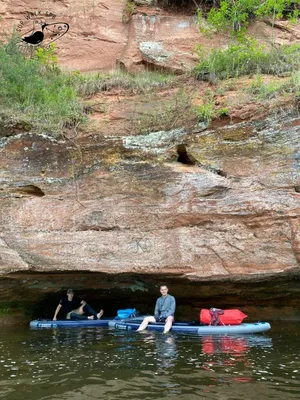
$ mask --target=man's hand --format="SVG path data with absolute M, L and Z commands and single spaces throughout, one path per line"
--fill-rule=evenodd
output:
M 60 303 L 59 303 L 55 311 L 53 319 L 55 321 L 58 319 L 56 318 L 62 306 Z

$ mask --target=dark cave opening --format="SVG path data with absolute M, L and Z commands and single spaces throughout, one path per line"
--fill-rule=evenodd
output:
M 182 144 L 177 146 L 177 152 L 178 156 L 177 161 L 183 164 L 190 165 L 195 165 L 195 163 L 196 162 L 192 161 L 187 152 L 185 145 Z
M 225 177 L 227 177 L 227 176 L 226 172 L 223 171 L 219 169 L 217 171 L 216 169 L 216 173 L 220 176 Z
M 262 320 L 291 319 L 300 320 L 299 304 L 300 300 L 300 282 L 299 271 L 279 275 L 248 277 L 218 277 L 191 281 L 182 275 L 144 274 L 125 273 L 121 274 L 110 274 L 78 271 L 67 273 L 25 273 L 11 274 L 7 277 L 1 277 L 0 282 L 2 297 L 0 308 L 11 304 L 29 320 L 38 318 L 47 319 L 52 319 L 56 308 L 61 298 L 71 286 L 74 290 L 76 295 L 87 302 L 97 311 L 104 308 L 104 317 L 116 317 L 118 309 L 135 308 L 142 314 L 153 314 L 156 300 L 160 295 L 159 288 L 161 284 L 167 284 L 171 295 L 175 296 L 177 305 L 176 312 L 176 320 L 181 321 L 185 320 L 198 321 L 201 309 L 214 307 L 223 309 L 238 308 L 249 316 L 248 321 Z M 59 313 L 59 319 L 65 318 L 63 313 Z

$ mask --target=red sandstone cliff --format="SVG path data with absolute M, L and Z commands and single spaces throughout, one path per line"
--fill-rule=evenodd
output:
M 57 140 L 45 135 L 38 136 L 22 131 L 10 136 L 4 134 L 0 141 L 0 213 L 1 245 L 0 272 L 6 274 L 12 271 L 81 271 L 183 274 L 190 279 L 200 279 L 204 277 L 277 273 L 299 267 L 300 228 L 299 223 L 299 151 L 300 121 L 296 109 L 259 122 L 247 122 L 191 132 L 181 129 L 136 136 L 110 121 L 109 130 L 79 134 L 75 140 Z M 118 61 L 130 71 L 136 71 L 148 64 L 155 64 L 179 72 L 186 71 L 194 65 L 193 46 L 200 41 L 209 47 L 215 44 L 201 36 L 195 25 L 193 16 L 172 15 L 160 9 L 142 7 L 132 18 L 130 24 L 123 24 L 122 17 L 125 1 L 116 0 L 88 1 L 59 1 L 53 2 L 31 1 L 29 5 L 9 0 L 0 2 L 1 29 L 8 30 L 24 18 L 24 11 L 45 11 L 48 6 L 58 19 L 70 23 L 70 32 L 56 44 L 62 66 L 83 71 L 112 69 Z M 299 26 L 286 32 L 278 29 L 277 41 L 299 39 Z M 188 155 L 194 160 L 193 166 L 177 162 L 179 145 L 184 145 Z M 261 23 L 257 25 L 267 41 L 269 27 Z
M 21 35 L 34 27 L 34 22 L 44 21 L 52 23 L 64 21 L 70 25 L 70 31 L 61 39 L 56 42 L 57 51 L 61 65 L 71 70 L 90 71 L 110 70 L 115 68 L 116 64 L 124 66 L 128 71 L 135 72 L 153 65 L 176 72 L 185 72 L 191 69 L 195 64 L 197 59 L 193 52 L 196 44 L 201 43 L 204 48 L 210 48 L 219 47 L 226 44 L 227 39 L 220 36 L 214 39 L 209 38 L 199 32 L 195 16 L 190 13 L 186 16 L 183 9 L 180 13 L 173 13 L 161 8 L 153 6 L 154 1 L 136 1 L 137 5 L 134 9 L 132 14 L 127 15 L 124 11 L 126 7 L 126 0 L 87 0 L 83 2 L 78 0 L 40 1 L 33 0 L 26 2 L 10 0 L 0 1 L 0 38 L 10 34 L 13 28 L 19 29 Z M 296 42 L 300 37 L 299 25 L 291 26 L 281 22 L 275 26 L 275 36 L 277 44 Z M 265 43 L 269 43 L 273 28 L 262 22 L 258 22 L 250 28 L 250 33 Z

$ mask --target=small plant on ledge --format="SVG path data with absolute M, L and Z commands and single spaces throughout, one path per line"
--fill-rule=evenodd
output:
M 136 13 L 136 5 L 133 1 L 129 0 L 127 0 L 122 14 L 122 22 L 126 24 L 130 22 L 132 15 Z

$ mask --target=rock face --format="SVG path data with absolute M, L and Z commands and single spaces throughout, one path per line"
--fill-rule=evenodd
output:
M 54 24 L 61 22 L 69 23 L 70 29 L 61 39 L 55 41 L 60 64 L 70 70 L 93 71 L 111 70 L 117 66 L 121 66 L 130 72 L 137 72 L 151 68 L 161 69 L 177 73 L 182 73 L 190 70 L 195 66 L 197 59 L 195 52 L 195 46 L 201 44 L 205 50 L 224 46 L 228 43 L 228 39 L 222 35 L 211 39 L 199 32 L 194 15 L 185 15 L 186 10 L 176 13 L 155 6 L 157 2 L 149 0 L 131 2 L 129 7 L 127 0 L 106 0 L 98 1 L 92 0 L 78 1 L 65 0 L 50 2 L 33 0 L 25 3 L 20 1 L 8 0 L 0 3 L 0 39 L 11 33 L 14 26 L 22 37 L 30 35 L 33 31 L 40 30 L 43 22 Z M 268 44 L 272 36 L 276 37 L 277 44 L 296 42 L 300 35 L 299 24 L 294 26 L 286 23 L 277 23 L 274 30 L 266 23 L 260 22 L 250 27 L 251 34 Z
M 213 305 L 237 305 L 239 285 L 231 285 L 227 294 L 225 282 L 243 281 L 243 289 L 247 290 L 247 282 L 252 282 L 253 293 L 258 293 L 259 304 L 271 306 L 283 305 L 294 307 L 299 298 L 298 284 L 300 252 L 300 176 L 300 121 L 298 112 L 292 109 L 261 120 L 192 130 L 174 129 L 139 135 L 114 127 L 113 120 L 106 133 L 79 134 L 74 138 L 57 140 L 46 135 L 33 135 L 21 126 L 16 129 L 0 129 L 0 285 L 4 299 L 20 301 L 24 292 L 30 304 L 37 300 L 36 293 L 44 294 L 71 285 L 80 290 L 87 285 L 110 293 L 124 287 L 130 292 L 149 292 L 161 279 L 173 282 L 172 294 L 185 300 L 187 304 L 199 305 L 199 298 L 215 301 Z M 148 65 L 180 73 L 190 68 L 195 61 L 190 52 L 200 37 L 192 16 L 170 16 L 164 11 L 148 8 L 145 15 L 141 10 L 132 16 L 128 24 L 121 22 L 125 1 L 114 0 L 70 2 L 64 0 L 53 4 L 53 11 L 64 21 L 70 24 L 70 33 L 56 43 L 62 64 L 68 68 L 86 70 L 110 69 L 118 63 L 130 71 L 137 71 Z M 1 27 L 7 29 L 24 17 L 24 3 L 0 2 Z M 287 277 L 290 286 L 282 284 L 279 298 L 273 302 L 274 293 L 266 279 L 278 275 Z M 30 10 L 45 9 L 47 3 L 31 1 Z M 204 283 L 209 280 L 224 282 L 212 290 Z M 251 305 L 251 292 L 246 304 Z
M 68 33 L 62 38 L 56 41 L 56 46 L 60 64 L 71 70 L 93 71 L 98 70 L 109 70 L 115 68 L 116 59 L 123 50 L 127 43 L 127 33 L 128 27 L 122 21 L 122 15 L 126 0 L 104 0 L 100 1 L 88 0 L 83 2 L 77 0 L 73 1 L 63 0 L 55 2 L 38 1 L 34 0 L 26 3 L 19 1 L 8 0 L 0 3 L 0 16 L 3 18 L 0 23 L 0 32 L 11 32 L 14 26 L 20 27 L 20 34 L 23 35 L 35 27 L 35 30 L 40 29 L 40 25 L 39 21 L 44 21 L 48 23 L 65 22 L 69 24 L 70 28 Z
M 173 282 L 173 294 L 180 298 L 184 286 L 185 304 L 197 305 L 197 293 L 203 300 L 202 305 L 214 300 L 215 305 L 237 304 L 238 298 L 234 294 L 240 285 L 231 288 L 232 292 L 224 292 L 225 284 L 236 279 L 243 282 L 247 291 L 253 281 L 253 292 L 248 292 L 246 302 L 250 308 L 252 293 L 257 292 L 257 281 L 260 285 L 259 304 L 271 306 L 281 305 L 284 297 L 286 306 L 292 306 L 286 299 L 286 290 L 270 303 L 269 278 L 277 275 L 298 276 L 300 255 L 299 196 L 299 146 L 300 122 L 298 114 L 291 113 L 257 122 L 246 122 L 189 133 L 182 129 L 134 136 L 78 136 L 77 143 L 24 133 L 2 138 L 0 143 L 1 197 L 1 285 L 3 297 L 20 299 L 18 293 L 27 293 L 29 299 L 33 290 L 35 297 L 71 285 L 81 290 L 89 284 L 93 290 L 100 288 L 102 296 L 127 289 L 127 302 L 132 292 L 155 293 L 154 282 Z M 290 278 L 289 295 L 293 292 L 292 302 L 297 301 L 297 280 Z M 221 283 L 206 292 L 207 280 Z M 102 274 L 100 278 L 85 278 L 85 272 Z M 72 275 L 52 275 L 59 272 Z M 187 158 L 182 157 L 184 146 Z M 23 289 L 19 292 L 20 278 Z M 131 278 L 124 281 L 124 274 Z
M 78 139 L 76 148 L 73 143 L 29 134 L 18 134 L 1 140 L 1 225 L 2 238 L 11 251 L 2 263 L 1 273 L 9 273 L 16 251 L 25 265 L 32 266 L 35 271 L 84 270 L 111 273 L 131 272 L 140 273 L 150 272 L 188 275 L 191 279 L 224 275 L 278 273 L 297 267 L 299 260 L 299 150 L 299 118 L 293 115 L 252 124 L 244 123 L 192 134 L 179 130 L 136 136 L 85 138 Z M 176 161 L 178 145 L 183 144 L 196 165 L 189 165 Z

